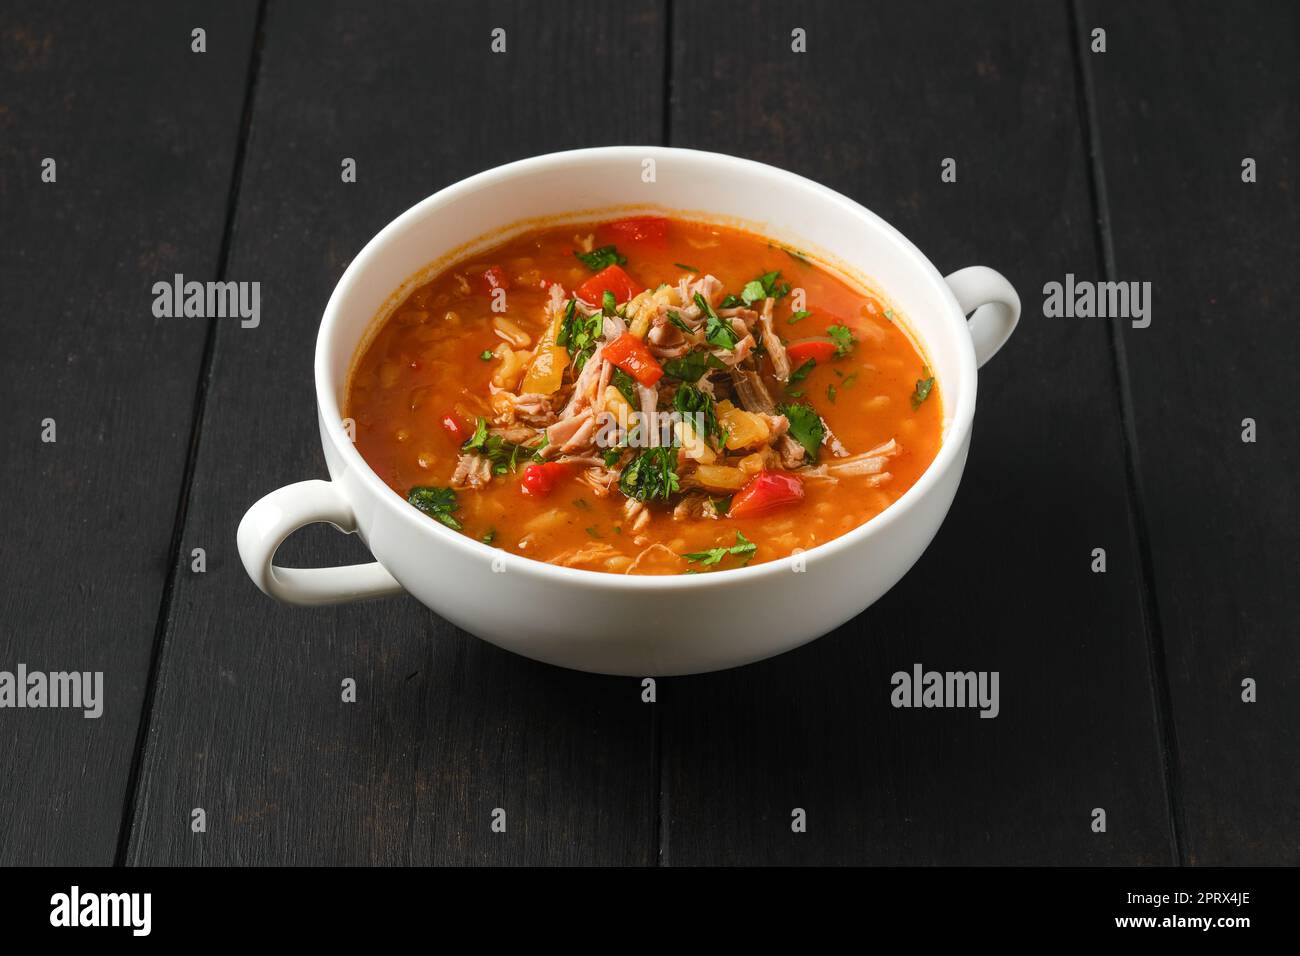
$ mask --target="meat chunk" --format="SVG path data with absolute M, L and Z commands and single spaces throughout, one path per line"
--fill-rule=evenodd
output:
M 759 323 L 762 343 L 772 363 L 775 377 L 779 382 L 787 382 L 791 372 L 791 365 L 784 345 L 774 328 L 773 318 L 774 298 L 768 297 L 764 301 L 759 318 Z
M 451 479 L 451 485 L 456 488 L 482 488 L 490 482 L 492 475 L 491 464 L 488 458 L 475 452 L 460 455 Z
M 741 405 L 745 410 L 767 414 L 772 414 L 775 410 L 775 404 L 766 386 L 758 372 L 751 367 L 736 367 L 730 373 L 732 383 Z

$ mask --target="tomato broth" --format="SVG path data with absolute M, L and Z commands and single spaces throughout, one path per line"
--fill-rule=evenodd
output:
M 778 559 L 829 541 L 880 514 L 916 482 L 941 447 L 943 418 L 940 388 L 894 310 L 881 298 L 780 244 L 734 228 L 672 218 L 637 218 L 535 229 L 459 262 L 410 292 L 359 353 L 350 376 L 345 414 L 356 422 L 356 448 L 391 489 L 434 520 L 497 548 L 555 564 L 610 573 L 705 573 Z

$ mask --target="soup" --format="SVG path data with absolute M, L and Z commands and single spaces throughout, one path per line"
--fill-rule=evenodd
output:
M 672 218 L 639 217 L 534 230 L 456 264 L 410 293 L 358 353 L 349 382 L 345 414 L 355 422 L 356 448 L 390 488 L 431 518 L 496 548 L 559 565 L 609 573 L 708 573 L 782 558 L 838 537 L 882 512 L 914 484 L 936 455 L 943 435 L 940 388 L 894 311 L 880 297 L 819 266 L 799 252 L 738 229 Z

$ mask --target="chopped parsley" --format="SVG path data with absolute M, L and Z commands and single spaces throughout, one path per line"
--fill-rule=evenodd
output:
M 806 378 L 813 370 L 817 364 L 815 358 L 810 357 L 796 369 L 791 373 L 788 382 L 791 385 L 796 384 Z
M 911 399 L 912 406 L 914 411 L 918 409 L 923 402 L 928 398 L 932 391 L 935 380 L 929 368 L 925 366 L 923 373 L 926 377 L 917 381 Z
M 686 382 L 693 383 L 698 382 L 707 370 L 724 368 L 726 364 L 708 351 L 696 349 L 679 358 L 666 360 L 662 366 L 666 376 Z
M 844 377 L 842 383 L 842 387 L 846 388 L 851 387 L 858 377 L 858 373 L 856 371 Z
M 689 335 L 693 335 L 694 331 L 681 317 L 679 313 L 675 310 L 667 310 L 665 314 L 669 322 L 673 325 Z
M 829 401 L 833 404 L 836 402 L 838 391 L 833 383 L 827 385 L 826 393 Z
M 606 290 L 602 296 L 602 314 L 606 316 L 612 316 L 616 314 L 617 305 L 617 301 L 616 297 L 612 291 Z
M 673 263 L 676 267 L 688 272 L 695 273 L 699 273 L 701 270 L 697 267 L 692 265 L 681 263 Z
M 621 369 L 615 368 L 610 381 L 634 409 L 639 406 L 639 401 L 636 382 L 630 375 Z
M 781 272 L 777 270 L 762 275 L 748 282 L 742 290 L 740 299 L 747 307 L 759 300 L 771 297 L 778 300 L 790 292 L 790 283 L 776 281 L 780 278 Z
M 730 547 L 719 547 L 697 552 L 683 554 L 682 557 L 693 563 L 698 563 L 702 566 L 709 566 L 718 564 L 728 555 L 744 556 L 739 566 L 746 566 L 752 558 L 757 549 L 757 545 L 745 537 L 742 532 L 736 531 L 737 543 Z
M 792 316 L 788 320 L 788 324 L 795 324 L 811 316 L 812 312 L 805 310 L 800 310 L 792 313 Z
M 606 245 L 585 253 L 575 251 L 574 256 L 580 260 L 593 272 L 599 272 L 611 265 L 624 265 L 627 261 L 626 257 L 619 254 L 614 245 Z
M 789 435 L 804 448 L 809 462 L 816 464 L 820 447 L 825 434 L 825 429 L 816 410 L 806 403 L 786 404 L 778 406 L 778 412 L 786 416 L 789 423 Z
M 734 496 L 729 495 L 727 496 L 711 500 L 714 510 L 720 515 L 725 515 L 728 513 Z
M 495 540 L 497 536 L 497 531 L 495 528 L 491 528 L 480 539 L 484 544 L 491 545 Z
M 493 358 L 494 354 L 491 350 L 485 350 L 480 354 L 480 359 L 485 362 L 489 361 Z
M 617 448 L 609 448 L 604 454 L 603 459 L 604 465 L 607 469 L 613 467 L 618 461 L 621 456 L 621 449 Z
M 558 345 L 565 347 L 574 361 L 575 373 L 579 372 L 596 347 L 597 342 L 603 331 L 603 316 L 599 313 L 587 317 L 576 310 L 576 299 L 570 299 L 566 304 L 556 341 Z
M 457 508 L 457 497 L 454 489 L 431 486 L 422 486 L 411 489 L 407 499 L 410 504 L 436 520 L 457 531 L 463 529 L 460 521 L 455 518 L 453 513 Z
M 584 529 L 592 538 L 598 539 L 603 537 L 595 526 L 590 526 Z
M 537 455 L 546 442 L 546 435 L 541 443 L 533 447 L 516 444 L 508 441 L 499 435 L 489 434 L 486 418 L 478 417 L 474 435 L 462 445 L 462 452 L 479 452 L 490 461 L 493 475 L 503 475 L 514 471 L 517 467 L 520 456 L 528 457 Z
M 703 438 L 714 436 L 722 438 L 723 433 L 716 416 L 714 397 L 688 383 L 683 383 L 677 390 L 673 399 L 673 408 L 685 417 L 698 413 L 702 416 L 705 428 Z
M 666 446 L 645 449 L 623 470 L 619 482 L 619 489 L 627 497 L 643 501 L 658 499 L 667 499 L 673 494 L 680 490 L 679 477 L 676 471 L 677 449 Z
M 827 334 L 835 345 L 837 358 L 843 357 L 850 352 L 857 341 L 848 327 L 841 325 L 833 325 L 827 328 Z
M 693 300 L 697 306 L 706 317 L 705 332 L 705 338 L 708 343 L 718 348 L 729 350 L 733 350 L 739 340 L 739 336 L 729 322 L 723 321 L 700 293 L 696 293 Z

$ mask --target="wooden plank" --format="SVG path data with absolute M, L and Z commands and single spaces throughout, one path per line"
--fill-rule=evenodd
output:
M 186 542 L 209 548 L 208 573 L 179 581 L 166 634 L 131 852 L 136 863 L 647 863 L 654 855 L 651 709 L 640 702 L 638 682 L 581 675 L 527 662 L 469 637 L 408 599 L 314 611 L 279 607 L 253 590 L 235 553 L 234 528 L 247 505 L 280 484 L 325 473 L 316 426 L 310 368 L 319 314 L 349 258 L 386 222 L 420 198 L 470 173 L 525 156 L 595 142 L 655 140 L 662 130 L 663 29 L 660 11 L 652 3 L 487 4 L 470 1 L 436 5 L 420 2 L 372 5 L 362 17 L 350 3 L 278 3 L 270 6 L 231 273 L 263 282 L 263 322 L 257 330 L 220 327 Z M 288 543 L 283 561 L 311 565 L 365 559 L 357 542 L 310 528 Z M 492 56 L 488 36 L 497 25 L 507 29 L 508 54 Z M 358 159 L 358 183 L 340 183 L 340 161 L 347 155 Z M 207 833 L 193 835 L 188 822 L 196 806 L 207 812 Z M 340 681 L 355 678 L 360 701 L 340 703 Z M 494 808 L 506 809 L 507 833 L 489 830 Z
M 154 2 L 121 6 L 12 2 L 0 18 L 0 190 L 0 312 L 7 318 L 0 376 L 8 387 L 0 428 L 0 483 L 6 500 L 0 581 L 0 669 L 103 672 L 103 715 L 93 720 L 73 710 L 0 710 L 5 746 L 0 788 L 0 864 L 106 865 L 113 862 L 145 694 L 160 601 L 173 560 L 172 533 L 191 434 L 193 402 L 207 326 L 203 319 L 155 319 L 151 285 L 178 272 L 209 280 L 217 267 L 253 30 L 255 5 Z M 191 28 L 207 29 L 207 53 L 191 53 Z M 43 419 L 54 419 L 54 443 L 42 442 Z M 42 182 L 42 162 L 53 158 L 55 182 Z
M 1294 579 L 1300 545 L 1295 476 L 1298 468 L 1294 303 L 1300 293 L 1294 258 L 1300 213 L 1294 170 L 1300 139 L 1294 105 L 1300 100 L 1300 13 L 1293 4 L 1088 3 L 1080 9 L 1081 36 L 1086 43 L 1094 26 L 1107 29 L 1107 52 L 1085 55 L 1105 157 L 1103 178 L 1113 250 L 1111 279 L 1152 283 L 1153 317 L 1148 329 L 1119 328 L 1131 397 L 1132 433 L 1140 459 L 1143 500 L 1176 735 L 1187 862 L 1210 864 L 1280 864 L 1300 861 L 1300 763 L 1295 758 L 1300 717 L 1300 659 L 1295 650 L 1300 598 Z M 1243 679 L 1258 681 L 1258 703 L 1243 703 Z M 1257 183 L 1242 182 L 1244 157 L 1257 162 Z M 1257 442 L 1241 441 L 1246 418 L 1257 421 Z
M 1020 290 L 1027 310 L 1013 339 L 982 373 L 975 436 L 964 482 L 945 526 L 915 569 L 879 604 L 832 635 L 779 659 L 721 674 L 662 685 L 663 856 L 666 863 L 1168 863 L 1174 856 L 1142 614 L 1140 572 L 1131 526 L 1114 367 L 1104 323 L 1044 319 L 1039 291 L 1045 281 L 1098 271 L 1067 9 L 1039 3 L 857 5 L 848 24 L 842 4 L 773 2 L 678 5 L 674 12 L 672 143 L 748 155 L 809 176 L 862 201 L 911 236 L 945 271 L 980 262 L 1002 270 Z M 972 711 L 893 709 L 890 676 L 917 663 L 936 670 L 999 671 L 1001 716 L 987 721 Z M 958 182 L 939 181 L 944 157 L 957 158 Z M 1090 573 L 1091 551 L 1106 548 L 1108 572 Z M 808 54 L 790 52 L 794 28 L 806 30 Z M 807 811 L 807 833 L 792 833 L 792 809 Z M 1091 831 L 1093 808 L 1107 811 L 1106 833 Z

